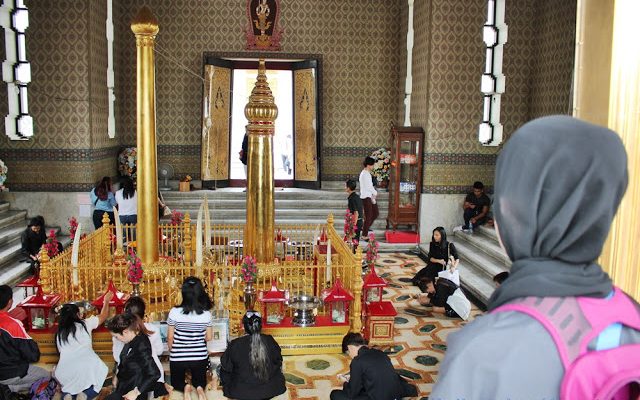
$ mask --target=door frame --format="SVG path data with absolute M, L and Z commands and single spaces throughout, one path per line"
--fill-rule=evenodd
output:
M 266 69 L 280 69 L 293 70 L 293 65 L 300 62 L 315 62 L 316 66 L 316 107 L 317 111 L 316 132 L 316 146 L 318 174 L 316 182 L 307 182 L 295 181 L 295 177 L 291 180 L 276 180 L 275 185 L 279 187 L 300 187 L 317 189 L 321 189 L 322 163 L 321 150 L 323 147 L 323 87 L 322 83 L 323 71 L 323 54 L 299 53 L 250 52 L 203 52 L 202 73 L 204 75 L 205 65 L 214 65 L 220 61 L 229 62 L 224 66 L 231 65 L 233 77 L 233 69 L 242 68 L 257 68 L 258 59 L 263 58 L 266 60 Z M 243 180 L 230 179 L 228 183 L 231 186 L 244 186 Z M 200 144 L 200 152 L 202 152 L 202 141 Z M 294 139 L 293 147 L 295 150 L 295 134 Z M 295 163 L 295 151 L 293 160 Z

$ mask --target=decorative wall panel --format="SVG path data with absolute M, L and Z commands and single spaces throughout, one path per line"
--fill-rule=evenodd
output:
M 294 71 L 294 114 L 295 169 L 294 167 L 295 180 L 300 181 L 305 181 L 316 182 L 318 177 L 317 143 L 316 136 L 316 82 L 314 74 L 315 69 L 303 69 Z
M 529 114 L 531 119 L 546 115 L 557 114 L 571 114 L 571 87 L 573 75 L 575 40 L 576 12 L 577 8 L 576 0 L 541 0 L 536 2 L 535 22 L 534 26 L 535 34 L 534 62 L 530 77 L 531 87 L 531 93 L 529 97 Z
M 201 168 L 203 180 L 224 180 L 229 179 L 229 143 L 230 133 L 229 118 L 231 107 L 231 72 L 229 68 L 207 65 L 204 74 L 205 80 L 203 96 L 207 99 L 204 106 L 208 113 L 202 118 L 202 133 Z

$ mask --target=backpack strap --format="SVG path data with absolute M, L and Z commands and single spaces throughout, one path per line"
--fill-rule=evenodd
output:
M 526 297 L 515 302 L 504 305 L 492 311 L 492 313 L 512 311 L 524 313 L 533 318 L 543 325 L 554 341 L 563 364 L 566 370 L 581 353 L 581 345 L 584 339 L 592 330 L 591 326 L 581 311 L 576 297 L 547 297 L 543 298 L 533 297 Z

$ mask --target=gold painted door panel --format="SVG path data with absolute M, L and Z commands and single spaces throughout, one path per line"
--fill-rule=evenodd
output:
M 319 188 L 320 184 L 319 149 L 319 139 L 317 123 L 318 108 L 317 103 L 317 69 L 314 62 L 298 63 L 307 68 L 294 69 L 294 154 L 295 161 L 294 182 L 296 187 Z
M 201 177 L 204 186 L 206 181 L 214 181 L 219 186 L 227 186 L 229 181 L 230 167 L 230 126 L 231 100 L 232 68 L 214 65 L 205 65 L 204 77 L 205 81 L 204 85 L 203 106 L 202 131 L 201 172 Z

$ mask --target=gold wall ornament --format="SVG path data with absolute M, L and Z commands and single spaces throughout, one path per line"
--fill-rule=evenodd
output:
M 318 181 L 317 143 L 316 126 L 316 91 L 315 68 L 306 68 L 294 71 L 294 109 L 295 161 L 295 165 L 294 172 L 296 181 L 307 181 L 314 182 Z
M 201 162 L 201 175 L 203 181 L 220 181 L 229 179 L 229 147 L 230 129 L 229 118 L 231 106 L 231 69 L 219 66 L 205 65 L 205 81 L 203 97 L 202 139 Z
M 137 193 L 138 198 L 137 247 L 137 253 L 144 266 L 158 261 L 159 257 L 158 248 L 158 197 L 157 158 L 155 96 L 155 74 L 154 41 L 159 29 L 157 20 L 149 8 L 144 5 L 131 23 L 131 29 L 136 36 L 137 58 L 137 83 L 136 87 L 137 107 L 137 144 L 138 154 Z
M 247 9 L 248 25 L 245 32 L 247 41 L 246 49 L 251 50 L 281 50 L 280 42 L 283 31 L 278 26 L 280 10 L 280 0 L 247 0 Z
M 245 115 L 249 122 L 245 130 L 249 136 L 248 145 L 248 160 L 246 206 L 247 214 L 243 245 L 244 255 L 254 256 L 259 263 L 273 262 L 274 257 L 274 226 L 275 212 L 274 193 L 273 144 L 274 122 L 278 114 L 278 110 L 271 91 L 267 82 L 265 60 L 261 59 L 259 63 L 257 79 L 245 109 Z

